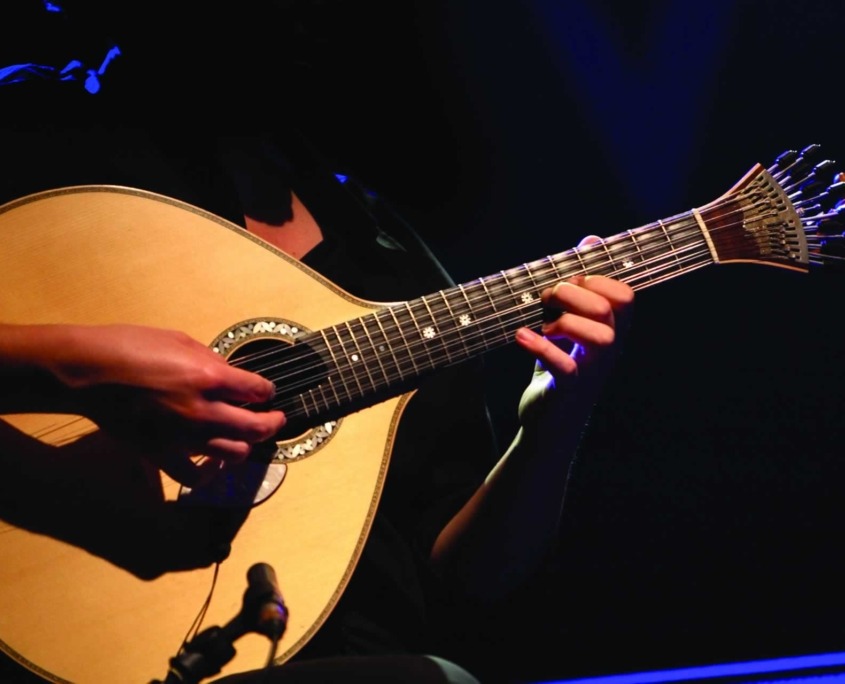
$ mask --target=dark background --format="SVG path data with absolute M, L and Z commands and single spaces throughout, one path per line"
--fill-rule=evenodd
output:
M 841 273 L 818 271 L 805 275 L 757 265 L 713 266 L 638 294 L 634 327 L 614 379 L 593 417 L 570 493 L 560 547 L 544 580 L 514 601 L 512 610 L 481 620 L 486 631 L 475 657 L 486 666 L 503 662 L 523 682 L 845 650 L 843 568 L 842 384 L 845 367 L 838 319 L 844 287 Z M 547 0 L 416 2 L 413 11 L 424 58 L 398 71 L 390 54 L 420 53 L 385 22 L 361 51 L 373 94 L 360 118 L 355 106 L 337 110 L 344 126 L 356 127 L 374 168 L 390 168 L 377 186 L 401 202 L 459 282 L 572 247 L 588 232 L 607 236 L 707 203 L 726 191 L 756 162 L 768 165 L 781 152 L 819 142 L 829 158 L 845 160 L 838 104 L 843 2 L 684 2 L 679 0 L 566 2 Z M 516 399 L 531 365 L 515 348 L 489 355 L 491 403 L 504 437 L 514 429 Z
M 727 190 L 755 163 L 769 164 L 781 152 L 819 142 L 829 158 L 845 160 L 837 92 L 841 81 L 842 1 L 652 0 L 636 3 L 619 0 L 439 0 L 380 3 L 324 3 L 343 17 L 326 28 L 332 51 L 309 45 L 321 67 L 320 78 L 263 83 L 254 105 L 308 110 L 307 126 L 371 185 L 398 204 L 460 282 L 573 247 L 586 233 L 608 236 L 708 203 Z M 513 680 L 533 681 L 845 650 L 842 527 L 844 516 L 841 418 L 845 356 L 841 351 L 839 311 L 845 288 L 841 273 L 818 271 L 805 275 L 754 264 L 709 267 L 638 294 L 634 324 L 616 373 L 590 424 L 568 498 L 560 544 L 544 576 L 504 610 L 443 638 L 471 664 Z M 489 399 L 504 443 L 516 427 L 516 398 L 531 374 L 531 361 L 513 347 L 489 354 Z M 226 34 L 204 30 L 204 4 L 193 3 L 196 13 L 194 32 L 178 33 L 163 20 L 151 23 L 190 44 L 201 37 L 226 54 Z M 144 99 L 144 105 L 167 117 L 173 103 Z M 245 75 L 228 72 L 224 57 L 214 66 L 233 80 Z M 202 90 L 212 108 L 216 92 Z

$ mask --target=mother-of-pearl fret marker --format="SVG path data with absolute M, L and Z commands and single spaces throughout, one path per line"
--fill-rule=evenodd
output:
M 427 339 L 433 339 L 436 335 L 435 329 L 431 326 L 427 326 L 422 330 L 423 336 Z
M 468 314 L 463 314 L 459 317 L 459 321 L 462 326 L 469 326 L 471 323 L 471 316 Z
M 526 304 L 532 303 L 535 299 L 535 298 L 533 294 L 528 292 L 526 292 L 521 295 L 521 301 Z
M 634 262 L 630 259 L 627 259 L 622 262 L 624 268 L 630 268 L 634 266 Z

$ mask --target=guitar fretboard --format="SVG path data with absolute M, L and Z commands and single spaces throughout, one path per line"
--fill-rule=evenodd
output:
M 692 211 L 587 245 L 569 250 L 405 302 L 389 305 L 368 315 L 309 334 L 301 340 L 327 359 L 328 371 L 318 389 L 299 396 L 304 412 L 316 415 L 345 402 L 361 399 L 396 385 L 406 385 L 435 370 L 458 363 L 511 342 L 517 329 L 524 326 L 539 330 L 543 320 L 542 290 L 574 276 L 588 274 L 614 276 L 640 289 L 712 263 L 712 257 Z
M 806 271 L 809 259 L 806 238 L 800 218 L 784 188 L 768 171 L 757 165 L 728 194 L 709 204 L 602 240 L 589 241 L 581 246 L 409 301 L 387 305 L 370 314 L 301 336 L 293 346 L 282 350 L 272 364 L 256 371 L 272 370 L 269 376 L 280 389 L 274 404 L 286 412 L 289 422 L 315 424 L 327 416 L 338 417 L 414 387 L 422 376 L 510 343 L 521 326 L 539 331 L 549 311 L 541 302 L 544 289 L 579 275 L 603 275 L 622 280 L 638 290 L 660 283 L 711 264 L 729 261 L 749 261 Z

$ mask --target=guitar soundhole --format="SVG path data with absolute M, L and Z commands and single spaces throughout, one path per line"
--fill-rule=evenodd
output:
M 304 429 L 296 418 L 298 407 L 297 397 L 303 391 L 304 381 L 298 375 L 313 377 L 320 375 L 314 370 L 323 364 L 322 357 L 305 344 L 293 344 L 296 338 L 308 330 L 291 321 L 274 318 L 264 318 L 242 322 L 223 332 L 211 345 L 213 351 L 226 357 L 231 364 L 257 373 L 273 381 L 277 387 L 277 394 L 270 406 L 283 409 L 288 416 L 288 424 L 275 438 L 276 447 L 273 462 L 288 462 L 305 458 L 320 450 L 336 433 L 342 420 L 328 420 Z

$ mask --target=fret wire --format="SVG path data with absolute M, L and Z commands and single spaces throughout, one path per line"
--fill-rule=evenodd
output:
M 408 344 L 407 339 L 403 331 L 393 306 L 389 306 L 388 311 L 393 319 L 406 350 L 408 350 L 410 362 L 414 369 L 414 371 L 417 375 L 421 372 L 414 359 L 414 355 L 410 352 L 410 348 Z
M 547 287 L 551 287 L 561 281 L 561 279 L 552 257 L 548 255 L 542 259 L 543 263 L 544 285 Z
M 438 340 L 438 343 L 442 348 L 448 362 L 452 363 L 452 358 L 449 352 L 449 348 L 448 344 L 443 344 L 441 340 L 441 331 L 437 319 L 426 297 L 424 296 L 420 298 L 420 299 L 428 312 L 431 322 L 432 327 Z
M 537 301 L 533 293 L 529 292 L 521 292 L 514 289 L 511 281 L 506 272 L 501 272 L 502 277 L 508 289 L 511 303 L 506 309 L 508 324 L 511 330 L 524 324 L 525 318 L 524 314 L 527 307 L 536 308 Z
M 674 248 L 668 255 L 662 248 L 656 252 L 656 256 L 649 256 L 640 263 L 640 270 L 645 272 L 647 278 L 652 279 L 651 272 L 662 272 L 670 268 L 676 268 L 680 258 L 678 250 Z M 642 253 L 647 255 L 655 250 L 649 249 L 649 251 Z
M 335 398 L 336 405 L 342 405 L 342 402 L 338 393 L 333 377 L 329 376 L 327 379 L 329 383 L 331 391 Z
M 526 302 L 522 299 L 523 295 L 513 288 L 513 284 L 508 276 L 507 271 L 498 271 L 502 274 L 502 278 L 507 286 L 514 304 L 509 309 L 510 312 L 514 313 L 514 317 L 517 321 L 521 320 L 520 317 L 521 309 L 526 306 Z
M 464 287 L 462 284 L 458 284 L 457 287 L 467 304 L 470 309 L 472 309 L 472 305 L 470 300 L 467 295 Z
M 501 274 L 502 278 L 510 292 L 511 296 L 515 301 L 516 295 L 504 270 L 498 272 Z
M 486 320 L 486 314 L 482 313 L 481 319 L 471 319 L 479 332 L 479 337 L 484 348 L 489 348 L 489 343 L 480 325 Z M 472 311 L 472 304 L 463 285 L 458 285 L 458 287 L 465 300 L 470 311 Z
M 338 362 L 331 345 L 328 340 L 324 329 L 319 331 L 323 338 L 327 348 L 332 358 L 335 368 L 340 376 L 341 381 L 345 386 L 345 382 L 343 379 Z M 331 374 L 327 378 L 336 401 L 339 406 L 341 401 L 333 382 Z M 347 396 L 348 394 L 348 388 L 347 390 Z
M 310 417 L 310 415 L 311 415 L 305 400 L 305 393 L 300 393 L 298 396 L 299 399 L 306 416 L 306 417 Z
M 312 387 L 308 389 L 312 404 L 315 410 L 319 415 L 319 406 L 317 396 L 317 390 L 322 394 L 320 390 L 320 385 L 318 385 L 316 389 Z M 329 408 L 329 405 L 326 405 L 326 408 Z
M 469 313 L 466 314 L 468 321 L 467 325 L 462 327 L 467 327 L 471 324 L 477 328 L 480 322 L 475 316 L 472 306 L 472 300 L 467 295 L 466 291 L 462 283 L 458 283 L 457 288 L 466 303 Z M 482 338 L 482 343 L 485 348 L 487 347 Z M 472 337 L 477 333 L 471 333 Z
M 636 246 L 632 250 L 632 245 L 629 236 L 618 235 L 606 242 L 607 248 L 612 255 L 613 264 L 612 275 L 627 274 L 636 264 Z M 621 261 L 621 269 L 619 265 Z
M 320 410 L 320 405 L 318 402 L 316 392 L 319 392 L 323 402 L 323 406 L 328 409 L 331 408 L 331 404 L 326 398 L 326 394 L 323 389 L 323 385 L 321 382 L 316 388 L 310 387 L 308 388 L 308 392 L 311 396 L 311 402 L 314 406 L 314 409 L 319 416 Z
M 469 356 L 470 352 L 466 345 L 463 334 L 460 328 L 460 324 L 459 320 L 455 318 L 455 314 L 447 298 L 446 291 L 442 290 L 439 293 L 445 304 L 451 318 L 452 329 L 457 335 L 458 339 L 463 347 L 465 356 Z
M 640 258 L 642 264 L 646 262 L 643 256 L 643 251 L 637 238 L 634 230 L 628 230 L 627 233 L 630 236 L 632 244 L 633 244 Z M 651 274 L 648 275 L 649 280 L 651 280 Z
M 664 234 L 665 238 L 669 244 L 672 252 L 675 257 L 676 261 L 679 261 L 677 256 L 675 253 L 674 245 L 670 236 L 667 230 L 663 221 L 659 220 L 657 223 L 660 227 Z
M 624 279 L 630 278 L 632 271 L 638 267 L 642 260 L 640 251 L 629 230 L 626 236 L 616 236 L 616 240 L 611 241 L 608 248 L 615 254 L 613 264 L 613 270 L 611 276 L 620 277 Z
M 351 371 L 352 377 L 358 387 L 358 390 L 362 398 L 365 394 L 363 388 L 359 381 L 357 373 L 354 367 L 349 363 L 350 357 L 346 350 L 344 342 L 336 325 L 332 325 L 331 327 L 340 344 L 340 349 L 346 361 L 346 367 Z M 340 374 L 341 379 L 344 383 L 344 386 L 346 386 L 343 376 L 343 371 Z M 346 388 L 350 398 L 354 395 Z
M 610 267 L 610 271 L 613 272 L 616 270 L 615 261 L 607 245 L 606 241 L 602 238 L 600 238 L 599 243 L 607 256 L 608 263 Z
M 531 294 L 539 295 L 539 287 L 532 272 L 530 267 L 527 263 L 522 266 L 523 273 L 527 274 L 528 278 L 531 282 Z
M 429 359 L 430 366 L 432 369 L 438 367 L 434 359 L 427 343 L 427 339 L 425 338 L 412 308 L 411 302 L 405 302 L 405 307 L 417 331 L 417 334 L 419 341 Z
M 507 330 L 501 315 L 495 303 L 495 299 L 491 294 L 487 286 L 486 279 L 484 278 L 478 279 L 484 290 L 488 300 L 490 301 L 492 309 L 497 317 L 499 327 L 504 338 L 508 338 L 506 332 Z
M 659 257 L 648 260 L 654 263 L 649 267 L 650 271 L 659 275 L 656 279 L 650 276 L 647 285 L 657 284 L 664 281 L 672 278 L 690 269 L 687 264 L 690 260 L 701 256 L 702 252 L 697 244 L 683 249 L 682 251 L 683 259 L 679 258 L 679 252 L 675 251 L 674 259 L 667 263 L 665 253 L 661 252 Z M 693 254 L 687 254 L 691 250 L 699 250 L 691 252 Z
M 580 268 L 582 274 L 587 272 L 587 267 L 581 252 L 582 252 L 581 248 L 576 248 L 573 252 L 578 260 Z
M 665 235 L 660 232 L 660 226 L 654 223 L 639 229 L 645 239 L 646 249 L 651 252 L 656 251 L 661 254 L 665 253 L 665 248 L 667 240 Z M 640 240 L 641 244 L 644 241 Z
M 327 409 L 331 407 L 331 404 L 326 395 L 323 383 L 319 383 L 317 387 L 324 403 Z
M 367 321 L 376 317 L 372 314 L 358 319 L 370 346 L 373 350 L 373 354 L 378 364 L 385 382 L 389 385 L 390 383 L 390 377 L 385 368 L 383 363 L 381 350 L 373 339 L 367 326 Z M 376 386 L 374 382 L 374 387 Z
M 356 349 L 357 349 L 360 362 L 363 366 L 371 387 L 373 390 L 377 387 L 376 383 L 370 372 L 368 361 L 368 357 L 364 354 L 358 341 L 358 337 L 354 332 L 352 328 L 351 321 L 346 321 L 345 325 L 349 331 L 351 338 Z M 353 367 L 353 371 L 358 369 Z
M 585 268 L 585 272 L 591 274 L 603 274 L 607 272 L 608 262 L 602 255 L 598 246 L 599 243 L 591 243 L 582 250 L 580 250 L 584 258 Z M 612 270 L 613 263 L 609 262 Z M 589 260 L 593 264 L 588 264 Z
M 550 255 L 545 257 L 545 261 L 551 266 L 551 272 L 552 280 L 558 282 L 564 279 L 559 270 L 554 256 Z
M 565 278 L 570 278 L 575 275 L 586 272 L 586 265 L 581 254 L 580 248 L 574 248 L 558 255 L 559 261 L 566 266 Z
M 379 317 L 382 313 L 389 312 L 389 307 L 387 307 L 377 312 L 374 316 L 375 320 L 381 331 L 388 349 L 389 349 L 401 381 L 405 381 L 405 377 L 402 371 L 401 364 L 395 354 L 390 338 L 387 334 L 383 325 Z

